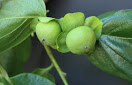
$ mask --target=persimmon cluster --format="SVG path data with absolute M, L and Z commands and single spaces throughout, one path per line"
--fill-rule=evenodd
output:
M 93 52 L 95 48 L 96 39 L 97 41 L 100 38 L 102 30 L 102 26 L 103 24 L 98 18 L 94 16 L 88 17 L 85 20 L 85 16 L 84 14 L 80 12 L 75 12 L 77 13 L 69 13 L 67 14 L 63 17 L 59 19 L 52 18 L 50 17 L 39 17 L 38 20 L 39 20 L 36 26 L 36 28 L 35 30 L 38 38 L 41 42 L 46 44 L 59 51 L 63 53 L 70 52 L 70 51 L 75 54 L 89 54 Z

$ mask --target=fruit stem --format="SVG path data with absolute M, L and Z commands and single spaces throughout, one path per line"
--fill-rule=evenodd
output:
M 44 43 L 43 44 L 43 45 L 51 61 L 56 69 L 62 80 L 64 84 L 64 85 L 68 85 L 68 83 L 65 77 L 64 73 L 59 66 L 52 53 L 49 47 Z

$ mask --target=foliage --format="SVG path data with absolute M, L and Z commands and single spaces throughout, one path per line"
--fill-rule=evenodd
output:
M 30 38 L 28 38 L 21 43 L 15 47 L 8 50 L 0 54 L 0 64 L 3 66 L 10 76 L 12 76 L 22 72 L 25 72 L 24 66 L 27 62 L 30 55 L 31 47 L 31 42 Z
M 99 68 L 106 72 L 110 73 L 111 74 L 127 80 L 130 81 L 132 81 L 132 64 L 131 66 L 132 58 L 132 51 L 131 53 L 132 47 L 132 21 L 131 23 L 132 15 L 132 10 L 121 10 L 119 11 L 114 11 L 102 14 L 103 15 L 98 16 L 104 24 L 103 29 L 102 35 L 98 42 L 96 44 L 96 50 L 89 56 L 88 57 L 91 62 Z
M 72 44 L 71 49 L 75 48 L 84 48 L 87 44 L 86 52 L 76 53 L 77 54 L 83 54 L 87 55 L 89 60 L 96 66 L 106 72 L 119 77 L 127 80 L 132 82 L 132 51 L 131 53 L 132 47 L 132 10 L 127 10 L 113 11 L 102 14 L 97 17 L 93 16 L 85 18 L 84 14 L 80 12 L 74 13 L 68 13 L 63 17 L 59 19 L 51 18 L 46 16 L 46 8 L 43 0 L 0 0 L 0 65 L 0 85 L 55 85 L 55 81 L 53 77 L 49 72 L 52 68 L 54 66 L 57 70 L 59 74 L 65 85 L 69 85 L 68 84 L 65 78 L 65 74 L 60 68 L 48 46 L 43 41 L 43 44 L 53 64 L 46 68 L 40 68 L 36 69 L 31 73 L 24 73 L 24 65 L 27 61 L 30 54 L 31 47 L 30 38 L 27 38 L 32 34 L 30 33 L 36 32 L 36 27 L 40 21 L 44 26 L 40 26 L 42 31 L 39 30 L 37 34 L 38 35 L 42 32 L 43 36 L 37 36 L 43 38 L 39 41 L 42 41 L 44 36 L 48 37 L 49 38 L 44 38 L 51 40 L 49 35 L 53 35 L 56 30 L 52 30 L 52 32 L 48 31 L 45 34 L 43 34 L 43 29 L 49 30 L 51 24 L 45 25 L 53 20 L 56 24 L 53 25 L 62 28 L 60 33 L 60 29 L 56 36 L 52 36 L 53 43 L 51 47 L 58 50 L 60 52 L 64 53 L 72 51 L 67 46 L 71 39 L 66 43 L 66 39 L 68 34 L 69 33 L 78 27 L 84 26 L 89 29 L 97 37 L 91 38 L 91 34 L 87 32 L 85 38 L 89 38 L 84 40 L 84 37 L 78 38 L 78 33 L 81 31 L 74 32 L 74 35 L 69 35 L 75 40 L 75 36 L 79 42 L 74 41 L 69 44 L 73 43 Z M 93 53 L 87 54 L 85 53 L 89 51 L 88 47 L 90 47 L 87 43 L 92 45 L 92 40 L 96 41 L 95 49 Z M 47 36 L 48 32 L 51 33 Z M 73 45 L 77 42 L 76 46 Z M 14 77 L 8 77 L 12 75 Z M 77 52 L 81 51 L 78 49 Z
M 0 10 L 0 53 L 4 52 L 4 51 L 17 45 L 26 39 L 33 31 L 34 30 L 30 29 L 30 24 L 33 18 L 44 16 L 46 16 L 46 12 L 45 5 L 43 1 L 44 0 L 10 0 L 8 1 L 4 1 Z

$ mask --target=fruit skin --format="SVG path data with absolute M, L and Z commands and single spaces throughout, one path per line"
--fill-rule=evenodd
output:
M 39 22 L 36 27 L 36 32 L 37 36 L 41 43 L 42 42 L 43 42 L 50 46 L 52 46 L 56 44 L 56 39 L 59 34 L 60 34 L 61 30 L 60 25 L 55 21 L 50 21 L 45 23 L 43 22 Z
M 90 27 L 86 26 L 82 26 L 78 27 L 74 29 L 69 32 L 66 38 L 66 42 L 67 46 L 72 53 L 77 54 L 87 54 L 85 53 L 89 54 L 94 51 L 95 48 L 96 36 L 94 32 Z

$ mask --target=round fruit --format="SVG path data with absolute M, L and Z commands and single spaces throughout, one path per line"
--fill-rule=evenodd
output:
M 39 22 L 36 27 L 36 32 L 37 36 L 40 41 L 45 43 L 50 46 L 51 46 L 55 45 L 57 36 L 60 34 L 61 30 L 60 25 L 55 21 L 50 21 L 45 23 L 43 22 Z
M 66 38 L 66 42 L 67 46 L 72 53 L 77 54 L 84 54 L 93 52 L 95 47 L 96 37 L 94 32 L 90 27 L 86 26 L 82 26 L 78 27 L 74 29 L 69 32 Z

